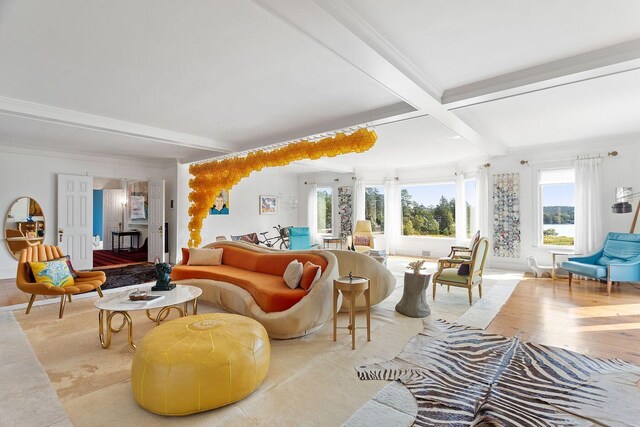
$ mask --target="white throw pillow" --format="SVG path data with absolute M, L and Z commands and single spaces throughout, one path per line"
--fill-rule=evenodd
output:
M 223 250 L 223 248 L 201 248 L 203 249 L 195 248 L 189 248 L 189 257 L 187 265 L 192 266 L 216 266 L 221 265 Z
M 296 259 L 291 262 L 287 267 L 283 275 L 283 278 L 286 284 L 292 289 L 298 288 L 301 277 L 303 273 L 303 264 Z

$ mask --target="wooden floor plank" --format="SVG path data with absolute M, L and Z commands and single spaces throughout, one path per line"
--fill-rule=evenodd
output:
M 583 281 L 574 283 L 570 289 L 566 280 L 537 279 L 526 276 L 520 283 L 508 301 L 487 329 L 488 332 L 511 336 L 521 332 L 523 340 L 564 348 L 597 357 L 617 357 L 640 365 L 640 284 L 625 283 L 613 288 L 610 297 L 606 293 L 606 286 L 593 281 Z

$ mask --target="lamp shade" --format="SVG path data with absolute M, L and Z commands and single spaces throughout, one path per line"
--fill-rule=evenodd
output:
M 632 212 L 632 205 L 628 202 L 624 201 L 626 202 L 617 202 L 612 205 L 612 212 L 616 214 L 628 213 Z

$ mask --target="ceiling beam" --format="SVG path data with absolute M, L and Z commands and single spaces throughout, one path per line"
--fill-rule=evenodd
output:
M 445 90 L 442 97 L 442 102 L 450 110 L 519 95 L 618 73 L 634 70 L 640 68 L 640 39 L 627 42 L 550 62 L 453 88 Z
M 409 67 L 405 58 L 405 67 L 400 66 L 397 52 L 390 52 L 388 43 L 383 43 L 384 38 L 379 34 L 342 1 L 336 0 L 328 0 L 318 4 L 312 0 L 252 0 L 258 5 L 285 23 L 335 54 L 362 72 L 402 100 L 421 112 L 427 114 L 489 155 L 501 155 L 506 152 L 505 147 L 495 141 L 488 141 L 456 115 L 441 104 L 439 98 L 430 92 L 425 79 L 416 77 L 417 67 Z
M 226 153 L 235 151 L 229 144 L 207 138 L 144 125 L 124 121 L 41 104 L 0 96 L 0 114 L 24 118 L 80 128 L 140 138 L 158 142 L 199 149 L 220 153 Z

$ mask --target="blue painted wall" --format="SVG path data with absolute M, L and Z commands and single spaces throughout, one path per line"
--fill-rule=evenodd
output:
M 100 236 L 100 240 L 103 240 L 103 235 L 102 237 L 103 229 L 103 190 L 93 190 L 93 236 L 98 235 Z

